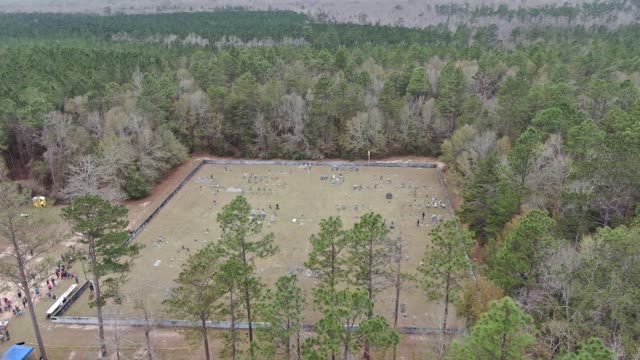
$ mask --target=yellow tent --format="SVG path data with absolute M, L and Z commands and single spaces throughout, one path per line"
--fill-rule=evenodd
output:
M 47 203 L 47 201 L 46 197 L 42 196 L 36 196 L 32 198 L 32 199 L 34 207 L 41 208 L 41 207 L 45 207 Z

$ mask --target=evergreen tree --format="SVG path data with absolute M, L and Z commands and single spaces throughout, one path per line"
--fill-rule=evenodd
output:
M 511 360 L 516 360 L 525 358 L 530 347 L 536 343 L 533 333 L 533 321 L 531 317 L 522 311 L 518 305 L 508 296 L 492 303 L 488 311 L 484 313 L 471 330 L 469 335 L 453 342 L 447 359 L 454 360 L 492 360 L 496 359 Z
M 345 279 L 346 271 L 346 263 L 343 251 L 347 245 L 341 219 L 338 217 L 329 217 L 320 221 L 320 232 L 311 236 L 310 240 L 312 248 L 309 258 L 304 265 L 318 275 L 319 287 L 335 290 L 339 282 Z
M 224 318 L 229 320 L 229 331 L 222 335 L 224 346 L 221 352 L 221 357 L 228 357 L 235 360 L 241 355 L 240 345 L 243 341 L 243 337 L 241 336 L 237 325 L 243 313 L 247 308 L 247 303 L 251 303 L 255 299 L 259 298 L 262 285 L 253 275 L 254 268 L 243 263 L 241 259 L 233 257 L 225 259 L 215 279 L 215 286 L 225 297 L 221 299 L 222 303 L 217 307 L 217 316 Z M 255 345 L 250 338 L 249 350 L 251 359 L 255 357 Z M 251 330 L 252 322 L 249 322 Z M 245 301 L 249 298 L 251 301 Z
M 475 232 L 482 242 L 496 235 L 518 210 L 518 201 L 516 189 L 510 182 L 503 178 L 496 154 L 491 154 L 480 162 L 478 173 L 470 183 L 466 185 L 463 191 L 464 202 L 460 214 L 461 219 Z
M 591 338 L 581 344 L 578 351 L 574 353 L 565 354 L 558 357 L 558 360 L 611 360 L 616 359 L 615 353 L 608 347 L 604 343 L 601 339 L 597 338 Z
M 244 289 L 243 297 L 248 325 L 250 346 L 253 352 L 252 305 L 255 301 L 257 294 L 252 283 L 255 279 L 251 276 L 255 271 L 254 259 L 261 259 L 271 256 L 278 250 L 273 241 L 273 234 L 269 234 L 258 240 L 251 240 L 251 237 L 257 236 L 262 230 L 262 222 L 256 217 L 251 215 L 251 207 L 244 196 L 239 196 L 223 207 L 217 218 L 218 223 L 222 231 L 222 236 L 219 244 L 226 256 L 230 258 L 235 259 L 250 270 L 241 272 L 235 276 L 242 276 L 241 282 Z M 234 273 L 229 273 L 231 277 Z
M 527 107 L 526 109 L 525 99 L 531 85 L 524 72 L 519 72 L 516 76 L 507 77 L 497 94 L 497 114 L 499 118 L 502 131 L 510 137 L 517 136 L 526 126 L 528 120 Z
M 506 235 L 503 241 L 499 246 L 491 265 L 492 279 L 508 293 L 512 294 L 520 288 L 534 285 L 538 283 L 541 271 L 539 267 L 544 259 L 555 244 L 553 234 L 555 223 L 545 212 L 538 210 L 532 210 L 522 218 L 518 220 L 514 227 Z
M 347 236 L 348 242 L 348 262 L 352 276 L 352 280 L 354 284 L 366 290 L 368 300 L 373 303 L 377 294 L 386 286 L 386 281 L 393 272 L 393 259 L 395 243 L 389 237 L 389 229 L 386 225 L 381 215 L 370 212 L 362 216 L 358 222 L 352 228 Z M 368 359 L 371 355 L 369 341 L 364 341 L 364 357 Z M 373 317 L 373 308 L 370 306 L 366 319 L 370 321 Z
M 411 75 L 406 91 L 414 97 L 423 96 L 427 94 L 429 85 L 428 80 L 428 75 L 426 69 L 422 67 L 414 69 Z
M 97 309 L 101 356 L 106 356 L 107 352 L 104 330 L 103 307 L 108 299 L 112 298 L 118 303 L 122 301 L 119 288 L 126 279 L 126 275 L 130 269 L 133 257 L 137 255 L 142 246 L 128 243 L 129 234 L 126 230 L 128 209 L 122 205 L 112 205 L 98 196 L 88 195 L 79 198 L 62 210 L 63 217 L 72 224 L 73 232 L 82 234 L 81 243 L 85 245 L 82 251 L 82 256 L 88 259 L 90 270 L 93 276 L 93 282 L 95 298 L 92 303 Z
M 440 357 L 444 358 L 445 341 L 449 304 L 455 302 L 462 287 L 462 282 L 468 275 L 471 268 L 471 263 L 467 254 L 473 250 L 474 241 L 470 233 L 464 229 L 460 229 L 460 225 L 457 219 L 451 219 L 441 224 L 431 232 L 431 244 L 429 244 L 418 269 L 420 285 L 427 296 L 430 300 L 441 300 L 444 304 L 443 318 L 441 328 L 442 338 Z
M 294 353 L 296 359 L 302 359 L 301 346 L 301 334 L 302 312 L 304 308 L 304 297 L 302 291 L 298 286 L 298 281 L 296 275 L 281 276 L 277 281 L 275 291 L 268 290 L 261 301 L 258 305 L 258 311 L 261 317 L 268 325 L 265 327 L 258 329 L 258 335 L 261 340 L 260 354 L 266 358 L 282 357 L 286 359 L 291 359 Z
M 456 66 L 453 62 L 449 62 L 443 69 L 438 80 L 438 90 L 435 105 L 440 114 L 447 120 L 447 133 L 449 137 L 458 126 L 458 120 L 462 113 L 462 108 L 466 95 L 466 80 L 464 74 L 461 69 Z
M 189 337 L 196 335 L 202 338 L 204 343 L 205 359 L 211 359 L 209 347 L 208 331 L 206 322 L 210 320 L 217 308 L 216 301 L 223 295 L 217 286 L 216 280 L 220 271 L 224 253 L 215 244 L 211 244 L 189 257 L 183 265 L 176 281 L 177 286 L 171 289 L 169 296 L 164 302 L 169 307 L 169 312 L 181 319 L 200 321 L 201 327 L 189 332 Z
M 348 360 L 359 347 L 364 346 L 369 352 L 372 347 L 383 351 L 391 348 L 399 343 L 399 335 L 387 322 L 381 315 L 370 316 L 373 306 L 373 302 L 369 300 L 366 290 L 362 289 L 344 289 L 335 291 L 320 289 L 317 294 L 323 318 L 315 324 L 315 336 L 306 340 L 303 346 L 304 359 L 317 359 L 336 358 L 335 354 L 339 353 L 342 347 L 342 359 Z
M 519 137 L 509 155 L 509 162 L 510 168 L 514 175 L 518 190 L 518 198 L 519 204 L 522 201 L 526 191 L 526 182 L 529 175 L 534 171 L 534 167 L 544 138 L 544 134 L 538 130 L 530 127 Z

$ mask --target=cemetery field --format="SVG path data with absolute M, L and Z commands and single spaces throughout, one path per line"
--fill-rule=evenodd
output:
M 106 317 L 132 318 L 141 319 L 141 312 L 133 305 L 137 301 L 145 301 L 155 319 L 170 319 L 162 305 L 186 258 L 211 241 L 217 241 L 220 233 L 216 220 L 217 213 L 238 194 L 243 193 L 256 211 L 256 216 L 264 216 L 263 234 L 273 232 L 279 250 L 273 257 L 257 261 L 257 273 L 268 286 L 273 285 L 278 277 L 290 273 L 296 273 L 309 304 L 315 280 L 303 265 L 311 249 L 310 236 L 318 232 L 320 219 L 340 215 L 347 230 L 364 214 L 370 211 L 380 213 L 389 225 L 393 224 L 391 238 L 403 238 L 407 250 L 402 262 L 402 272 L 415 273 L 429 241 L 433 218 L 448 219 L 451 215 L 435 168 L 365 167 L 318 165 L 309 167 L 293 165 L 236 165 L 208 164 L 203 166 L 143 230 L 133 241 L 144 245 L 122 290 L 124 300 L 122 305 L 107 305 Z M 412 327 L 438 327 L 441 322 L 442 305 L 427 301 L 419 289 L 409 283 L 404 285 L 400 301 L 407 316 L 400 316 L 399 326 Z M 375 310 L 393 320 L 395 290 L 390 287 L 378 296 Z M 67 311 L 66 316 L 95 316 L 95 310 L 87 306 L 88 291 Z M 305 322 L 312 324 L 318 317 L 310 304 L 305 313 Z M 455 311 L 450 311 L 450 327 L 459 327 L 463 324 L 455 318 Z M 436 198 L 437 208 L 432 207 Z

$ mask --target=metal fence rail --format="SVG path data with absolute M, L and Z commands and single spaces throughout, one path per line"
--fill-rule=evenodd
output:
M 51 314 L 51 319 L 55 319 L 55 318 L 63 315 L 69 308 L 84 292 L 88 287 L 90 282 L 85 280 L 85 283 L 76 289 L 71 295 L 56 311 Z
M 165 207 L 170 201 L 184 186 L 188 182 L 206 163 L 204 160 L 198 164 L 181 182 L 153 212 L 133 231 L 131 232 L 127 242 L 128 243 L 135 239 L 149 222 L 159 213 L 161 209 Z
M 148 324 L 155 327 L 192 327 L 196 328 L 202 326 L 200 321 L 172 320 L 151 320 L 148 322 L 141 319 L 104 319 L 104 324 L 110 326 L 118 325 L 123 326 L 145 326 Z M 60 317 L 52 318 L 54 323 L 63 324 L 90 325 L 97 325 L 99 320 L 95 317 L 70 317 L 68 316 Z M 396 330 L 403 334 L 428 335 L 440 334 L 442 330 L 439 328 L 425 327 L 400 327 Z M 231 329 L 231 323 L 226 321 L 206 321 L 206 327 L 214 329 Z M 446 334 L 457 334 L 466 332 L 466 329 L 453 328 L 446 329 Z M 248 329 L 248 323 L 244 322 L 237 322 L 234 328 L 244 330 Z M 252 323 L 254 328 L 265 328 L 270 326 L 270 323 L 258 322 Z M 315 330 L 314 325 L 305 324 L 301 324 L 302 330 L 311 332 Z M 357 325 L 352 329 L 358 329 Z
M 298 166 L 302 165 L 323 166 L 356 167 L 385 167 L 408 168 L 435 168 L 438 166 L 434 163 L 414 163 L 392 162 L 379 162 L 375 161 L 371 162 L 357 162 L 335 161 L 301 161 L 279 160 L 252 160 L 230 159 L 225 160 L 204 160 L 205 163 L 210 164 L 247 165 L 277 165 Z

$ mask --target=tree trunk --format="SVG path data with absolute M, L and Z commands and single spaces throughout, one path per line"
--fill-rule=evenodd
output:
M 20 284 L 27 300 L 31 320 L 41 356 L 42 360 L 46 360 L 48 359 L 38 323 L 30 293 L 30 289 L 28 283 L 25 266 L 25 256 L 28 256 L 22 253 L 18 241 L 15 236 L 15 232 L 12 219 L 9 217 L 9 228 L 11 236 L 11 241 L 15 254 L 18 267 Z
M 251 306 L 249 287 L 248 280 L 249 279 L 245 279 L 245 285 L 244 283 L 245 290 L 245 304 L 247 311 L 248 332 L 249 332 L 250 351 L 253 356 L 253 347 L 250 345 L 253 345 L 253 332 L 252 327 Z
M 45 348 L 41 333 L 39 327 L 32 300 L 30 295 L 28 283 L 24 270 L 24 265 L 19 265 L 19 269 L 22 279 L 21 278 L 22 286 L 23 290 L 27 299 L 28 308 L 32 324 L 38 345 L 41 359 L 46 360 L 48 359 Z
M 373 243 L 371 238 L 369 246 L 369 254 L 368 261 L 369 259 L 368 276 L 368 298 L 373 304 L 373 293 L 374 289 L 373 284 Z M 367 360 L 371 360 L 370 351 L 370 345 L 368 340 L 364 340 L 364 350 L 363 359 Z M 373 308 L 369 308 L 367 315 L 367 320 L 370 320 L 373 316 Z
M 96 299 L 96 303 L 98 322 L 99 333 L 100 345 L 100 351 L 101 357 L 107 357 L 107 351 L 105 337 L 104 328 L 104 324 L 102 304 L 102 297 L 100 291 L 99 279 L 97 275 L 94 274 L 94 287 Z
M 287 360 L 291 359 L 290 355 L 291 345 L 291 340 L 290 335 L 289 335 L 286 340 L 286 358 Z M 286 329 L 287 334 L 289 334 L 290 328 L 291 328 L 290 321 L 291 320 L 287 319 Z
M 349 347 L 350 339 L 350 334 L 351 328 L 349 325 L 349 321 L 347 321 L 346 331 L 345 338 L 344 348 L 343 353 L 343 360 L 348 360 Z
M 52 180 L 52 185 L 55 190 L 57 187 L 55 172 L 55 170 L 53 164 L 53 160 L 51 160 L 49 165 L 50 169 L 51 176 Z
M 120 351 L 119 332 L 118 321 L 116 318 L 114 329 L 113 327 L 115 340 L 116 350 L 116 358 L 117 360 L 121 360 L 120 355 Z
M 236 340 L 235 319 L 235 307 L 233 297 L 233 288 L 230 292 L 230 304 L 231 326 L 231 359 L 235 360 L 237 356 L 236 353 Z
M 296 350 L 297 360 L 301 360 L 302 358 L 301 352 L 300 335 L 300 331 L 298 326 L 298 329 L 296 333 Z M 300 323 L 298 320 L 298 324 Z
M 102 357 L 106 357 L 107 353 L 107 349 L 106 345 L 104 329 L 103 308 L 103 301 L 100 289 L 99 275 L 98 275 L 96 270 L 97 266 L 97 261 L 95 245 L 95 239 L 90 239 L 89 251 L 89 255 L 91 263 L 91 269 L 93 274 L 95 295 L 96 299 L 96 303 L 98 322 L 100 345 L 100 353 Z
M 208 338 L 208 330 L 206 324 L 206 319 L 204 314 L 201 314 L 201 323 L 203 331 L 203 335 L 205 354 L 205 358 L 206 360 L 210 360 L 210 354 Z
M 147 352 L 147 360 L 153 360 L 153 357 L 151 349 L 150 333 L 152 328 L 149 321 L 148 311 L 147 310 L 145 306 L 144 310 L 145 322 L 145 344 Z
M 330 283 L 332 298 L 333 296 L 332 306 L 335 306 L 336 302 L 335 281 L 336 283 L 336 264 L 337 260 L 336 249 L 334 244 L 332 244 L 331 249 L 331 279 Z M 331 353 L 331 360 L 336 360 L 336 355 L 334 350 L 332 348 Z
M 446 336 L 447 325 L 448 309 L 450 293 L 451 278 L 451 274 L 448 272 L 447 276 L 445 292 L 445 304 L 443 321 L 442 326 L 442 336 L 441 340 L 440 359 L 444 359 Z
M 505 334 L 503 334 L 501 344 L 501 352 L 499 360 L 507 360 L 507 354 L 506 350 L 507 344 L 507 335 Z
M 248 278 L 246 276 L 244 280 L 245 303 L 247 311 L 247 317 L 249 337 L 250 349 L 251 357 L 254 358 L 253 337 L 252 321 L 251 312 L 251 303 L 250 298 Z M 243 243 L 242 252 L 242 259 L 244 264 L 247 265 L 246 252 Z
M 397 329 L 398 322 L 399 308 L 399 304 L 401 285 L 401 266 L 402 246 L 400 243 L 398 247 L 396 274 L 395 288 L 396 292 L 395 293 L 394 316 L 394 329 Z M 397 357 L 397 345 L 394 345 L 393 354 L 393 359 L 395 360 Z

